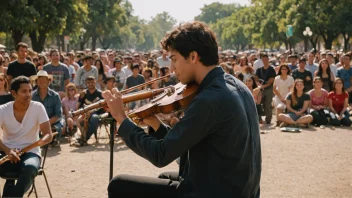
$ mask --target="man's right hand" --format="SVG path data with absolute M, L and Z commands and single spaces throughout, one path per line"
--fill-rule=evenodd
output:
M 11 163 L 16 163 L 20 161 L 20 159 L 18 155 L 18 152 L 20 151 L 16 151 L 12 149 L 13 150 L 9 150 L 8 154 L 7 152 L 8 159 L 9 159 Z

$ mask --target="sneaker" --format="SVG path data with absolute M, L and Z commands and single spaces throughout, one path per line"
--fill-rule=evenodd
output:
M 320 125 L 320 129 L 325 129 L 325 125 Z
M 279 127 L 280 126 L 282 122 L 280 121 L 276 121 L 276 126 Z
M 300 128 L 308 128 L 308 124 L 297 124 L 297 127 Z
M 60 141 L 56 139 L 51 142 L 52 147 L 56 147 L 60 146 Z
M 81 139 L 76 139 L 76 140 L 72 145 L 79 147 L 87 145 L 87 141 L 85 141 Z
M 289 125 L 283 122 L 280 124 L 280 128 L 285 127 L 287 127 Z

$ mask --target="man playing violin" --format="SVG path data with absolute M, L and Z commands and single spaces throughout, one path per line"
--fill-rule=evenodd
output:
M 31 101 L 31 95 L 32 87 L 29 78 L 24 76 L 20 76 L 12 80 L 11 89 L 12 96 L 16 99 L 14 101 L 0 106 L 0 126 L 3 130 L 3 135 L 0 141 L 0 149 L 2 154 L 6 154 L 10 161 L 6 162 L 0 166 L 0 175 L 2 176 L 8 172 L 19 171 L 19 175 L 16 185 L 14 180 L 6 180 L 3 192 L 3 197 L 23 197 L 24 193 L 28 190 L 33 183 L 34 178 L 37 174 L 39 167 L 40 167 L 41 155 L 39 146 L 23 154 L 19 157 L 15 149 L 21 149 L 39 140 L 39 130 L 42 132 L 43 136 L 39 142 L 40 146 L 50 143 L 52 140 L 52 135 L 51 126 L 44 106 L 40 102 Z
M 170 53 L 171 64 L 175 67 L 175 72 L 180 82 L 184 84 L 195 82 L 199 85 L 196 95 L 184 111 L 184 115 L 176 125 L 171 129 L 163 124 L 155 117 L 145 118 L 144 122 L 148 124 L 157 132 L 152 134 L 164 135 L 163 139 L 158 139 L 146 133 L 129 119 L 123 109 L 122 94 L 116 89 L 104 92 L 103 96 L 106 100 L 111 114 L 120 125 L 118 133 L 129 148 L 158 167 L 164 167 L 181 156 L 180 169 L 176 178 L 165 179 L 126 175 L 119 175 L 110 182 L 108 189 L 109 197 L 219 197 L 223 198 L 230 197 L 260 197 L 260 191 L 259 187 L 261 171 L 261 151 L 259 129 L 259 121 L 256 112 L 256 107 L 252 95 L 244 84 L 230 75 L 224 73 L 221 67 L 217 66 L 219 58 L 218 53 L 218 47 L 214 33 L 202 23 L 196 21 L 189 23 L 182 24 L 166 35 L 161 42 L 161 46 Z

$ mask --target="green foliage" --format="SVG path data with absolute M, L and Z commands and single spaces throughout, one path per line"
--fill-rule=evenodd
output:
M 176 20 L 171 17 L 167 12 L 157 14 L 149 21 L 142 20 L 133 15 L 133 8 L 129 0 L 20 0 L 5 0 L 0 7 L 0 32 L 5 32 L 8 38 L 12 38 L 15 43 L 21 41 L 24 35 L 28 35 L 31 39 L 34 50 L 41 51 L 46 43 L 47 38 L 61 40 L 66 36 L 70 36 L 70 44 L 79 44 L 82 49 L 85 43 L 90 42 L 93 50 L 99 42 L 103 48 L 115 48 L 120 49 L 133 48 L 139 50 L 148 50 L 158 48 L 160 41 L 167 31 L 171 30 L 176 24 Z M 288 48 L 303 40 L 310 41 L 314 48 L 319 40 L 324 42 L 326 48 L 332 48 L 332 44 L 340 45 L 340 42 L 336 42 L 337 38 L 343 39 L 346 51 L 352 34 L 352 14 L 350 7 L 352 0 L 341 0 L 337 1 L 325 0 L 251 0 L 251 4 L 246 7 L 236 4 L 223 4 L 218 2 L 205 5 L 201 9 L 201 14 L 194 18 L 207 23 L 215 31 L 219 43 L 222 48 L 241 50 L 254 46 L 261 48 L 269 47 L 274 48 L 284 45 Z M 285 33 L 287 25 L 292 25 L 294 30 L 293 37 L 287 38 Z M 314 35 L 308 37 L 304 36 L 303 31 L 309 26 Z
M 201 14 L 195 17 L 195 20 L 201 21 L 207 23 L 213 23 L 217 22 L 218 19 L 221 19 L 229 16 L 233 13 L 240 9 L 242 7 L 238 4 L 222 4 L 218 2 L 216 2 L 208 5 L 204 5 L 203 9 L 202 7 L 201 10 Z
M 271 48 L 278 47 L 284 43 L 287 49 L 289 44 L 293 45 L 305 39 L 309 39 L 314 47 L 320 38 L 324 41 L 326 49 L 331 49 L 333 41 L 341 34 L 345 41 L 345 47 L 348 43 L 352 32 L 352 13 L 348 5 L 352 5 L 352 0 L 330 1 L 332 0 L 252 0 L 250 6 L 236 10 L 231 16 L 217 17 L 212 13 L 220 13 L 222 7 L 228 7 L 232 4 L 225 4 L 214 6 L 206 6 L 207 9 L 202 9 L 203 13 L 196 18 L 211 23 L 215 21 L 217 22 L 212 26 L 217 34 L 220 45 L 225 48 L 234 48 L 238 50 L 251 43 L 259 47 L 269 45 Z M 292 25 L 294 30 L 294 36 L 288 39 L 285 34 L 287 25 Z M 306 27 L 309 27 L 313 33 L 312 37 L 306 37 L 302 34 Z M 211 7 L 211 11 L 208 10 Z

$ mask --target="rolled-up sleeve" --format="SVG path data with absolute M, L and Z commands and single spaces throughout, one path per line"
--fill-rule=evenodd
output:
M 167 165 L 180 156 L 199 142 L 209 134 L 210 127 L 214 121 L 211 115 L 212 109 L 210 105 L 205 101 L 195 100 L 192 103 L 185 112 L 185 116 L 171 129 L 169 130 L 164 139 L 160 140 L 145 133 L 143 129 L 137 126 L 128 118 L 121 123 L 118 134 L 124 139 L 127 146 L 139 155 L 148 160 L 157 167 L 162 167 Z M 162 124 L 160 130 L 165 130 Z
M 62 105 L 59 95 L 56 94 L 53 100 L 54 104 L 55 104 L 54 107 L 54 112 L 53 116 L 60 118 L 61 118 L 62 114 Z

